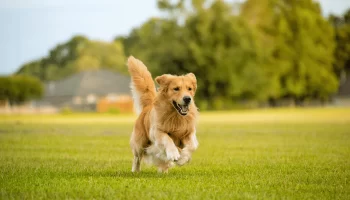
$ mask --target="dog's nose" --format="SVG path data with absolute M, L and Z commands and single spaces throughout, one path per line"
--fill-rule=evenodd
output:
M 191 97 L 189 96 L 185 96 L 184 95 L 183 100 L 186 104 L 189 104 L 191 101 Z

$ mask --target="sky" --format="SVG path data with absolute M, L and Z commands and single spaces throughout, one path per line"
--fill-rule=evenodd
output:
M 134 28 L 139 26 L 151 17 L 155 17 L 161 15 L 156 6 L 156 0 L 0 0 L 0 75 L 7 75 L 15 72 L 24 63 L 47 56 L 50 49 L 54 48 L 57 44 L 65 42 L 74 36 L 80 34 L 94 40 L 112 41 L 117 35 L 127 35 Z M 322 7 L 325 16 L 330 13 L 341 14 L 348 8 L 350 8 L 350 0 L 318 0 Z

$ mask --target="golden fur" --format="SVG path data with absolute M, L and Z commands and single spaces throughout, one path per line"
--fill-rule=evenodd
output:
M 131 86 L 134 99 L 134 103 L 139 115 L 136 121 L 131 138 L 130 143 L 134 156 L 132 171 L 136 172 L 140 171 L 140 163 L 143 157 L 148 161 L 156 165 L 161 172 L 167 172 L 169 167 L 175 164 L 182 165 L 190 161 L 191 155 L 199 145 L 196 136 L 196 118 L 198 113 L 194 101 L 195 92 L 197 88 L 196 78 L 194 74 L 190 73 L 182 76 L 176 76 L 167 74 L 156 77 L 155 81 L 160 85 L 157 93 L 151 75 L 147 68 L 141 61 L 131 56 L 128 59 L 128 68 L 132 81 Z M 190 98 L 190 103 L 186 102 L 184 98 Z

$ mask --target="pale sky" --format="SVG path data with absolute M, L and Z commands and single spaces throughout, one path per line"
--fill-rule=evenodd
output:
M 87 36 L 90 39 L 95 39 L 107 41 L 112 41 L 118 35 L 127 35 L 131 29 L 140 25 L 151 17 L 157 16 L 161 15 L 156 6 L 156 0 L 56 0 L 0 0 L 0 74 L 10 74 L 16 71 L 22 64 L 48 55 L 48 51 L 54 47 L 59 43 L 65 42 L 75 35 L 79 34 Z M 328 15 L 330 12 L 340 14 L 350 7 L 350 0 L 320 0 L 324 15 Z

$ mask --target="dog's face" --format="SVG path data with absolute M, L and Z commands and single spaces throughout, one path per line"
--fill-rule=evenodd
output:
M 180 115 L 187 115 L 190 109 L 190 105 L 194 103 L 194 98 L 197 87 L 197 83 L 195 75 L 192 72 L 183 76 L 176 76 L 167 74 L 160 76 L 156 77 L 156 81 L 160 86 L 160 91 L 174 108 Z

